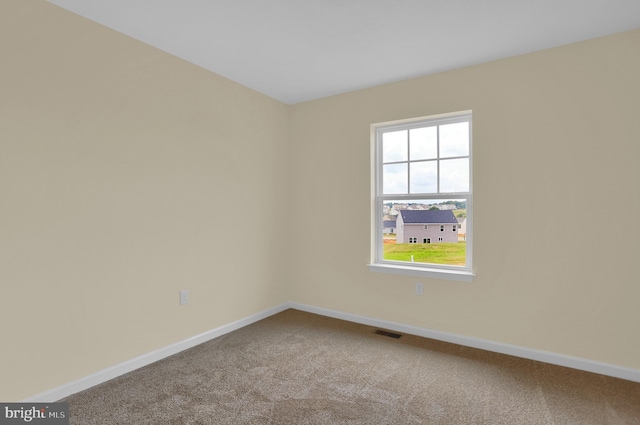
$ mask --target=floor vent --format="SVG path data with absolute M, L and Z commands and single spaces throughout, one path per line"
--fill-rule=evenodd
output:
M 387 331 L 378 329 L 377 329 L 372 333 L 379 335 L 385 336 L 396 339 L 400 339 L 402 335 L 397 333 Z

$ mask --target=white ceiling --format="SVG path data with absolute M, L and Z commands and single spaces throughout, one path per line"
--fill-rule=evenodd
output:
M 49 0 L 50 2 L 184 59 L 286 103 L 290 104 L 548 48 L 640 27 L 640 0 Z

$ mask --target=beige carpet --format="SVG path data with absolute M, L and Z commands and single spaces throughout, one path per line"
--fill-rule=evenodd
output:
M 373 334 L 374 328 L 293 310 L 288 310 L 264 320 L 65 399 L 70 403 L 71 424 L 368 424 L 406 424 L 569 425 L 640 424 L 640 384 L 403 334 L 399 340 Z

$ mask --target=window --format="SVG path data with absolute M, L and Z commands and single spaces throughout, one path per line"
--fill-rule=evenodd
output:
M 372 125 L 372 187 L 373 205 L 372 218 L 371 269 L 376 271 L 438 277 L 448 279 L 469 281 L 473 278 L 472 267 L 472 128 L 471 111 Z M 396 239 L 391 243 L 384 243 L 378 222 L 395 219 L 397 223 Z M 458 217 L 465 217 L 467 225 L 466 233 L 462 239 L 458 237 Z M 442 234 L 449 225 L 454 231 Z M 394 212 L 396 217 L 389 217 L 388 212 Z M 420 238 L 424 244 L 415 245 Z

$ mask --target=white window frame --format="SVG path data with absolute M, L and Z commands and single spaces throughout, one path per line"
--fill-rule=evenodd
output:
M 423 277 L 429 277 L 468 282 L 472 281 L 474 276 L 472 265 L 473 243 L 472 231 L 473 227 L 473 169 L 472 114 L 471 110 L 452 113 L 395 121 L 371 124 L 371 192 L 372 196 L 371 235 L 371 260 L 369 266 L 370 270 L 377 272 L 409 275 Z M 423 127 L 429 125 L 439 125 L 469 121 L 469 192 L 459 192 L 420 194 L 382 194 L 382 149 L 381 136 L 384 132 Z M 424 199 L 435 200 L 466 199 L 467 209 L 466 247 L 466 266 L 454 266 L 423 263 L 413 263 L 401 261 L 383 260 L 383 238 L 379 224 L 384 217 L 383 210 L 383 202 L 390 199 L 398 200 L 407 202 Z

